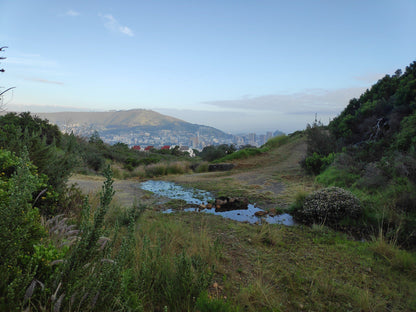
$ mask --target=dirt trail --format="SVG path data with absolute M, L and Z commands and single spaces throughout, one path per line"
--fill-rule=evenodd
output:
M 125 206 L 130 206 L 138 202 L 148 204 L 146 203 L 151 203 L 155 200 L 150 197 L 147 191 L 140 189 L 138 185 L 141 182 L 137 180 L 115 180 L 113 184 L 114 189 L 116 193 L 115 194 L 114 198 L 120 205 Z M 95 194 L 101 191 L 102 186 L 105 178 L 95 176 L 75 175 L 69 179 L 68 184 L 77 184 L 80 188 L 84 194 Z
M 236 166 L 233 170 L 228 172 L 198 173 L 164 177 L 162 179 L 190 185 L 196 184 L 206 186 L 206 190 L 215 192 L 220 187 L 231 190 L 235 189 L 246 190 L 253 196 L 267 194 L 270 204 L 276 205 L 277 201 L 272 199 L 284 193 L 289 183 L 298 177 L 303 175 L 300 167 L 299 162 L 306 153 L 306 142 L 297 140 L 263 155 L 244 160 L 240 160 L 233 162 Z M 139 188 L 140 179 L 131 179 L 129 180 L 115 180 L 113 185 L 116 192 L 115 199 L 122 205 L 130 206 L 136 202 L 147 204 L 155 202 L 155 199 L 150 196 L 148 192 Z M 104 178 L 92 176 L 74 175 L 69 180 L 69 184 L 76 183 L 85 194 L 96 193 L 100 191 L 103 184 Z

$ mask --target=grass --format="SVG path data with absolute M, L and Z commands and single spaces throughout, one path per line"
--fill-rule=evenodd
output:
M 403 251 L 383 237 L 367 242 L 355 241 L 322 225 L 289 227 L 277 225 L 266 225 L 258 226 L 235 222 L 213 215 L 181 212 L 173 214 L 161 214 L 151 210 L 157 207 L 149 206 L 136 224 L 134 255 L 131 259 L 131 269 L 125 279 L 125 284 L 130 293 L 129 300 L 138 300 L 145 311 L 292 311 L 405 311 L 416 310 L 415 252 Z M 304 152 L 304 144 L 301 138 L 292 138 L 278 148 L 271 148 L 268 152 L 245 159 L 235 160 L 236 168 L 229 172 L 220 172 L 169 176 L 169 179 L 198 188 L 229 196 L 244 196 L 251 200 L 268 202 L 273 204 L 282 203 L 288 206 L 297 200 L 299 204 L 307 193 L 319 187 L 312 178 L 304 175 L 297 164 Z M 118 207 L 111 216 L 112 223 L 125 219 L 126 212 Z M 191 291 L 196 294 L 194 299 L 187 296 Z M 185 284 L 186 280 L 193 280 L 192 284 Z M 177 202 L 171 204 L 182 205 Z
M 206 215 L 194 213 L 179 213 L 168 215 L 151 215 L 144 217 L 140 237 L 146 233 L 152 236 L 151 241 L 160 241 L 164 252 L 172 256 L 184 248 L 189 255 L 199 254 L 206 262 L 215 267 L 212 283 L 208 290 L 210 298 L 231 302 L 231 306 L 243 308 L 247 311 L 296 311 L 300 310 L 327 311 L 335 310 L 382 311 L 389 309 L 396 311 L 405 311 L 416 308 L 416 280 L 414 274 L 415 259 L 414 254 L 391 247 L 381 246 L 376 242 L 357 242 L 349 240 L 346 236 L 320 226 L 310 228 L 273 225 L 254 226 L 230 221 L 217 216 Z M 393 253 L 381 250 L 393 248 Z

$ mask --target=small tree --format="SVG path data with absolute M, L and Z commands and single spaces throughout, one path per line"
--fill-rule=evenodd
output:
M 3 101 L 3 97 L 5 93 L 14 88 L 15 87 L 11 87 L 3 91 L 0 90 L 0 112 L 5 110 Z M 0 47 L 0 52 L 4 52 L 4 50 L 8 47 L 6 46 L 2 46 L 4 47 Z M 0 60 L 2 60 L 6 59 L 6 57 L 0 57 Z M 4 72 L 6 71 L 2 68 L 1 67 L 0 72 Z

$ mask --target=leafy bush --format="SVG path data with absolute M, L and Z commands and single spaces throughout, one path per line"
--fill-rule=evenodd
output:
M 151 178 L 153 177 L 162 176 L 166 174 L 166 165 L 162 164 L 152 164 L 154 165 L 150 165 L 145 168 L 146 176 Z
M 316 175 L 323 171 L 334 161 L 335 155 L 334 153 L 330 153 L 329 155 L 323 156 L 315 152 L 310 156 L 305 158 L 305 159 L 301 164 L 305 169 L 308 173 L 314 174 Z
M 23 158 L 18 158 L 8 151 L 0 150 L 2 162 L 1 167 L 4 169 L 16 168 L 9 178 L 7 178 L 5 172 L 1 170 L 0 191 L 0 303 L 0 309 L 9 311 L 14 310 L 20 310 L 26 289 L 36 275 L 39 268 L 38 262 L 31 257 L 37 252 L 35 247 L 39 244 L 42 238 L 46 236 L 46 232 L 40 222 L 40 215 L 38 209 L 32 206 L 33 198 L 32 194 L 37 190 L 39 182 L 39 178 L 36 173 L 30 171 L 34 168 L 27 158 L 27 154 L 23 154 Z
M 377 163 L 368 163 L 364 168 L 363 172 L 360 177 L 355 184 L 356 187 L 363 189 L 375 189 L 384 187 L 388 182 L 388 177 L 384 174 L 383 170 L 378 167 Z
M 306 197 L 303 203 L 303 208 L 294 210 L 294 215 L 297 220 L 307 224 L 311 224 L 315 223 L 328 225 L 336 228 L 343 219 L 357 220 L 362 214 L 361 204 L 358 198 L 348 191 L 337 187 L 329 187 L 313 193 Z
M 218 146 L 212 146 L 212 145 L 204 147 L 204 148 L 199 155 L 203 160 L 208 161 L 212 161 L 218 159 L 219 159 L 235 152 L 236 150 L 235 146 L 231 144 L 231 145 L 226 144 L 222 144 Z

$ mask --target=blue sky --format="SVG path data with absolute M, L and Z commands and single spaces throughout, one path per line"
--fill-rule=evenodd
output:
M 99 111 L 141 108 L 150 109 L 195 123 L 213 126 L 228 132 L 261 132 L 279 130 L 290 132 L 301 129 L 314 120 L 315 112 L 324 123 L 341 112 L 351 98 L 358 96 L 385 74 L 393 74 L 397 68 L 403 69 L 416 59 L 416 0 L 404 0 L 330 0 L 266 1 L 261 0 L 159 1 L 84 1 L 0 0 L 0 46 L 10 47 L 0 55 L 8 58 L 0 66 L 7 71 L 0 76 L 0 87 L 17 87 L 3 99 L 7 110 L 42 112 L 73 110 Z

